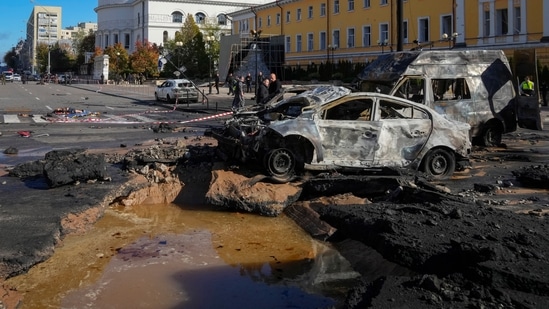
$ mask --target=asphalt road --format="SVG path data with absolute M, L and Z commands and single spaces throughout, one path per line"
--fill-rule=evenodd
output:
M 25 84 L 15 82 L 0 86 L 0 152 L 12 146 L 18 150 L 18 156 L 0 154 L 0 164 L 12 165 L 41 157 L 50 150 L 80 147 L 91 149 L 113 148 L 123 145 L 130 146 L 146 140 L 183 136 L 181 132 L 155 133 L 160 124 L 167 124 L 176 128 L 185 128 L 185 135 L 202 135 L 205 129 L 219 125 L 230 116 L 230 105 L 233 97 L 227 95 L 225 89 L 221 89 L 220 94 L 207 95 L 202 103 L 180 103 L 154 102 L 154 84 L 140 85 L 118 85 L 76 84 L 72 85 L 50 84 L 39 85 L 36 81 Z M 53 116 L 53 112 L 60 108 L 69 108 L 79 111 L 88 111 L 92 116 L 76 117 Z M 207 94 L 209 88 L 200 88 Z M 29 137 L 23 137 L 23 133 L 30 133 Z

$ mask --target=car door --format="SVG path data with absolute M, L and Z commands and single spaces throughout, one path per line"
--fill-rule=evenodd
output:
M 321 111 L 320 117 L 316 119 L 316 123 L 320 137 L 321 144 L 323 155 L 323 160 L 320 164 L 334 165 L 348 167 L 370 167 L 374 158 L 375 149 L 379 135 L 380 129 L 379 123 L 371 122 L 373 101 L 369 98 L 365 97 L 359 97 L 336 102 L 328 106 Z
M 166 99 L 167 91 L 169 91 L 171 85 L 171 81 L 169 80 L 164 82 L 163 82 L 158 89 L 158 96 L 163 99 Z
M 416 158 L 430 137 L 432 130 L 432 120 L 429 115 L 422 109 L 409 103 L 393 98 L 379 98 L 375 106 L 374 121 L 378 122 L 381 129 L 379 133 L 378 143 L 376 147 L 374 162 L 375 166 L 405 167 Z

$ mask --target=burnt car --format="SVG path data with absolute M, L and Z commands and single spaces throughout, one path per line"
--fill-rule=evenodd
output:
M 466 166 L 471 149 L 468 124 L 447 119 L 428 107 L 405 99 L 374 92 L 351 92 L 349 88 L 334 86 L 322 86 L 271 104 L 262 109 L 238 112 L 219 129 L 212 130 L 211 135 L 218 140 L 218 148 L 227 158 L 247 162 L 251 160 L 261 163 L 272 180 L 286 183 L 305 171 L 356 171 L 379 170 L 387 168 L 407 168 L 419 170 L 436 179 L 444 179 L 452 175 L 458 166 Z

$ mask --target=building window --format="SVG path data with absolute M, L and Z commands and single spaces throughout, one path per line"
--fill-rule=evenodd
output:
M 109 46 L 109 35 L 107 34 L 105 35 L 104 36 L 104 42 L 105 46 L 104 46 L 105 48 Z
M 217 16 L 218 24 L 219 25 L 227 25 L 227 18 L 225 14 L 220 14 Z
M 514 16 L 514 25 L 513 34 L 520 34 L 521 32 L 521 8 L 519 7 L 515 7 L 513 8 Z
M 351 28 L 347 29 L 347 44 L 348 48 L 352 48 L 355 47 L 355 30 L 354 28 Z
M 388 4 L 388 0 L 380 0 L 380 5 L 387 5 Z
M 334 14 L 338 14 L 340 10 L 339 4 L 339 0 L 334 0 L 334 1 L 333 5 L 334 4 L 333 8 Z
M 320 16 L 326 16 L 326 5 L 325 3 L 321 3 L 320 6 Z
M 302 36 L 300 35 L 296 35 L 296 52 L 301 52 L 302 50 Z
M 203 13 L 200 12 L 195 14 L 195 20 L 197 24 L 204 24 L 206 19 L 206 17 L 204 13 Z
M 124 48 L 128 50 L 130 49 L 131 42 L 130 41 L 130 34 L 126 33 L 125 35 L 124 33 Z
M 259 17 L 258 20 L 258 28 L 261 28 L 262 26 L 262 17 Z
M 313 51 L 314 49 L 314 35 L 312 33 L 308 33 L 310 34 L 307 34 L 307 51 Z
M 389 26 L 386 22 L 385 24 L 380 24 L 380 32 L 379 41 L 382 42 L 389 42 Z
M 320 35 L 319 44 L 319 49 L 322 50 L 326 50 L 326 45 L 327 47 L 326 40 L 326 32 L 320 32 L 319 37 Z
M 340 31 L 338 30 L 334 30 L 333 33 L 333 40 L 332 45 L 337 46 L 341 46 L 340 43 Z
M 276 15 L 276 23 L 278 26 L 281 22 L 281 15 L 282 14 L 278 13 Z
M 291 14 L 290 11 L 287 11 L 286 14 L 286 23 L 289 23 L 291 18 Z
M 506 9 L 500 9 L 496 10 L 496 31 L 495 35 L 501 36 L 503 35 L 507 35 L 508 33 L 508 10 Z
M 119 38 L 118 34 L 114 34 L 113 37 L 114 42 L 113 40 L 114 45 L 115 44 L 118 44 L 119 42 Z
M 309 6 L 308 9 L 308 17 L 309 19 L 313 18 L 313 6 Z
M 172 15 L 172 22 L 175 23 L 183 23 L 183 14 L 180 12 L 173 12 Z
M 286 51 L 286 53 L 290 53 L 291 51 L 291 37 L 287 36 L 286 39 L 286 45 L 285 43 L 286 47 L 285 45 Z
M 490 27 L 490 11 L 484 11 L 483 19 L 484 17 L 483 24 L 483 34 L 485 37 L 489 37 L 490 35 L 491 30 Z
M 269 14 L 267 17 L 267 26 L 271 26 L 271 17 Z
M 348 0 L 348 11 L 354 11 L 354 0 Z
M 428 42 L 430 39 L 429 32 L 430 34 L 429 27 L 429 19 L 427 18 L 421 18 L 419 21 L 419 41 L 422 42 Z
M 363 32 L 362 41 L 362 45 L 365 47 L 367 47 L 371 46 L 371 27 L 369 26 L 363 26 Z
M 451 36 L 453 33 L 452 16 L 450 15 L 445 15 L 441 17 L 441 29 L 442 31 L 441 35 L 444 34 L 448 34 L 446 35 Z
M 370 8 L 371 4 L 370 5 L 370 0 L 363 0 L 363 8 Z
M 302 17 L 302 15 L 301 17 L 302 12 L 300 8 L 298 10 L 297 8 L 296 15 L 296 21 L 301 21 Z
M 162 38 L 163 43 L 165 43 L 169 40 L 168 31 L 163 31 L 163 40 Z

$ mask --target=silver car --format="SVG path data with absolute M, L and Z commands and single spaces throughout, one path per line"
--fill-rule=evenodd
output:
M 306 170 L 317 171 L 343 171 L 378 170 L 384 168 L 409 168 L 419 170 L 436 179 L 442 179 L 451 176 L 456 169 L 467 165 L 471 147 L 468 124 L 447 119 L 428 107 L 405 99 L 374 92 L 352 92 L 345 87 L 323 86 L 291 97 L 257 112 L 236 113 L 232 119 L 227 121 L 223 129 L 211 131 L 212 135 L 218 140 L 218 146 L 227 157 L 245 162 L 251 160 L 261 163 L 273 180 L 280 182 L 290 181 L 298 174 Z
M 178 102 L 198 102 L 198 90 L 194 86 L 192 82 L 186 79 L 168 79 L 158 86 L 155 91 L 155 98 L 157 101 Z

